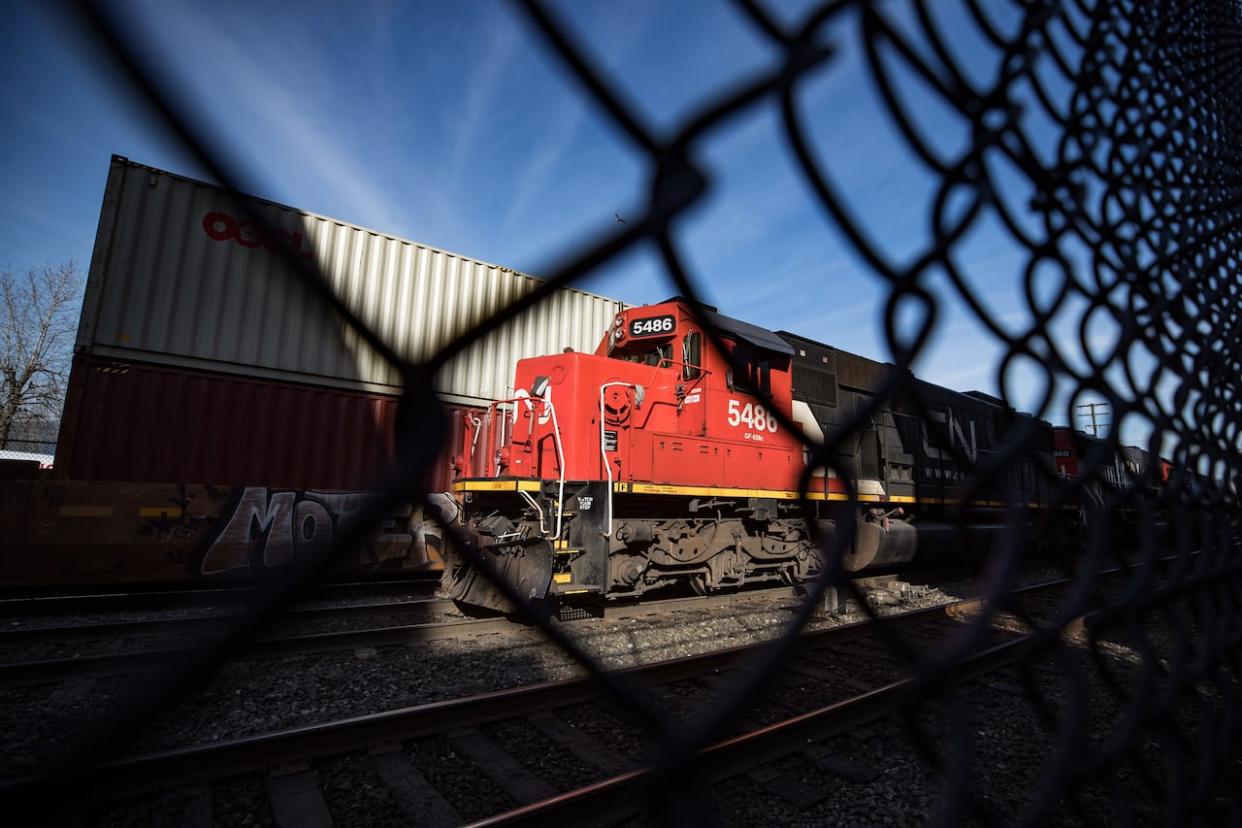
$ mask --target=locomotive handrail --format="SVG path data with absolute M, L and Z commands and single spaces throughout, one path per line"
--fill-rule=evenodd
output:
M 489 411 L 503 405 L 513 404 L 515 423 L 518 403 L 525 403 L 529 410 L 533 410 L 532 403 L 539 402 L 549 410 L 552 427 L 552 434 L 556 451 L 559 470 L 556 530 L 552 537 L 553 541 L 560 539 L 563 527 L 563 514 L 564 492 L 566 478 L 564 457 L 557 414 L 553 402 L 542 397 L 525 396 L 496 401 L 489 406 Z M 542 509 L 535 504 L 539 516 L 541 532 L 546 535 L 547 531 L 544 525 Z M 531 431 L 532 435 L 535 427 L 532 423 Z M 508 420 L 507 414 L 501 419 Z
M 499 446 L 505 445 L 508 440 L 507 432 L 509 420 L 508 410 L 502 411 L 500 407 L 506 403 L 497 402 L 489 406 L 487 417 L 489 423 L 494 422 L 497 414 L 500 414 L 498 440 L 489 433 L 489 438 L 494 440 L 496 459 L 494 476 L 499 477 L 501 473 L 501 467 L 499 461 Z
M 606 450 L 605 431 L 605 408 L 604 393 L 606 388 L 620 386 L 632 388 L 637 392 L 638 384 L 622 381 L 611 381 L 601 384 L 599 400 L 599 428 L 601 460 L 602 460 L 607 478 L 605 505 L 606 512 L 604 537 L 610 537 L 612 532 L 613 498 L 613 478 Z
M 495 420 L 495 414 L 500 413 L 500 430 L 498 435 L 489 434 L 489 441 L 498 446 L 503 445 L 507 442 L 507 434 L 508 412 L 500 410 L 502 406 L 507 405 L 509 401 L 495 401 L 488 406 L 484 421 L 490 426 Z M 471 442 L 470 460 L 473 465 L 479 434 L 477 430 Z M 494 476 L 498 478 L 502 472 L 498 461 L 495 465 Z M 478 418 L 472 418 L 477 428 Z
M 684 397 L 696 390 L 706 390 L 705 379 L 712 373 L 710 369 L 687 362 L 674 360 L 670 358 L 661 358 L 653 370 L 657 371 L 666 367 L 679 367 L 683 369 L 680 382 L 686 385 L 684 393 L 677 403 L 679 413 L 684 406 Z M 694 368 L 699 372 L 697 376 L 691 379 L 684 378 L 684 371 L 686 367 Z M 654 378 L 651 384 L 654 384 Z
M 554 541 L 560 539 L 562 531 L 563 509 L 565 481 L 565 464 L 560 435 L 559 424 L 554 405 L 550 400 L 540 397 L 539 400 L 549 409 L 553 430 L 554 445 L 556 447 L 559 471 L 559 486 L 556 531 L 553 537 Z
M 670 367 L 679 367 L 683 368 L 690 367 L 705 373 L 709 371 L 702 366 L 679 360 L 675 360 L 670 357 L 661 357 L 653 368 L 660 369 Z M 688 382 L 692 380 L 683 380 Z
M 527 491 L 519 489 L 518 494 L 529 503 L 531 507 L 535 509 L 539 520 L 541 534 L 546 535 L 547 531 L 545 524 L 545 518 L 543 509 L 536 499 Z
M 478 441 L 483 429 L 484 419 L 476 415 L 468 415 L 467 418 L 473 430 L 467 463 L 468 470 L 472 473 L 475 468 L 475 458 L 477 451 Z M 487 417 L 490 421 L 490 410 Z

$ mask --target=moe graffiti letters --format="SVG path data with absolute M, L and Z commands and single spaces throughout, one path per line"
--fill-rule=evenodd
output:
M 202 580 L 241 582 L 283 572 L 316 544 L 329 544 L 361 517 L 371 493 L 178 484 L 64 480 L 44 478 L 0 480 L 0 581 L 13 586 L 78 585 L 90 582 L 148 583 Z M 333 564 L 336 574 L 412 573 L 439 570 L 443 564 L 441 533 L 435 521 L 424 521 L 422 512 L 406 505 L 390 510 L 351 553 Z M 433 505 L 445 522 L 457 519 L 457 504 L 450 495 L 432 495 Z
M 370 496 L 367 492 L 324 492 L 309 490 L 270 490 L 265 487 L 248 487 L 241 490 L 234 507 L 222 515 L 222 528 L 206 547 L 197 567 L 197 575 L 214 576 L 246 570 L 254 575 L 290 564 L 304 551 L 329 545 L 338 534 L 348 530 L 358 518 Z M 435 525 L 424 522 L 421 511 L 405 505 L 395 509 L 367 534 L 364 544 L 353 552 L 350 559 L 340 562 L 345 568 L 390 568 L 406 571 L 425 567 L 440 562 L 441 538 Z M 453 511 L 450 498 L 441 511 Z

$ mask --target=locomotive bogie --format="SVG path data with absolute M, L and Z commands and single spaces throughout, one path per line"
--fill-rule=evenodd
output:
M 738 519 L 688 518 L 625 520 L 627 539 L 622 540 L 619 526 L 617 543 L 610 551 L 610 573 L 609 594 L 637 596 L 649 590 L 671 585 L 684 580 L 701 592 L 713 591 L 765 581 L 804 580 L 818 570 L 818 554 L 799 521 L 787 520 L 760 522 Z
M 538 546 L 540 530 L 537 510 L 528 504 L 510 503 L 507 515 L 493 496 L 485 506 L 482 498 L 472 499 L 479 515 L 463 527 L 503 574 L 526 598 L 542 598 L 548 595 L 591 595 L 612 598 L 631 598 L 685 582 L 700 594 L 768 582 L 796 583 L 814 577 L 822 565 L 822 557 L 801 518 L 777 518 L 775 509 L 740 507 L 751 515 L 694 516 L 693 498 L 638 498 L 636 503 L 622 503 L 605 534 L 588 511 L 577 511 L 564 527 L 565 540 L 554 540 L 545 550 Z M 468 565 L 457 565 L 446 569 L 446 591 L 459 601 L 489 608 L 508 608 L 500 597 L 482 595 L 489 590 Z
M 490 491 L 469 491 L 470 482 L 462 485 L 468 518 L 463 528 L 479 554 L 486 554 L 496 569 L 524 598 L 538 600 L 550 596 L 583 595 L 610 600 L 638 598 L 653 591 L 684 584 L 701 594 L 764 584 L 798 584 L 814 578 L 825 565 L 825 550 L 835 551 L 837 528 L 846 519 L 854 523 L 854 534 L 841 553 L 840 568 L 849 571 L 905 563 L 913 558 L 917 544 L 915 527 L 894 510 L 873 507 L 860 510 L 846 503 L 821 501 L 806 504 L 773 498 L 745 497 L 694 497 L 681 495 L 615 494 L 610 517 L 601 504 L 600 483 L 570 482 L 566 488 L 571 492 L 560 539 L 545 540 L 546 516 L 557 500 L 552 488 L 526 499 L 517 493 L 518 481 L 487 481 Z M 495 609 L 510 608 L 461 555 L 445 570 L 445 590 L 461 603 Z M 810 508 L 817 538 L 813 537 L 801 509 Z M 494 490 L 507 482 L 509 492 Z

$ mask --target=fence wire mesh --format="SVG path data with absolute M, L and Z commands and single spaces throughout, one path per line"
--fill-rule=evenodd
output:
M 10 439 L 3 448 L 0 448 L 0 459 L 24 460 L 37 462 L 50 467 L 55 453 L 56 441 L 36 440 Z
M 658 250 L 671 287 L 695 303 L 702 291 L 675 232 L 679 220 L 706 197 L 714 180 L 696 149 L 758 109 L 778 113 L 789 153 L 822 211 L 823 232 L 844 240 L 885 293 L 885 335 L 894 365 L 884 388 L 820 444 L 807 444 L 812 466 L 831 468 L 858 494 L 838 451 L 893 397 L 910 398 L 929 429 L 941 428 L 908 368 L 927 347 L 944 303 L 960 300 L 998 345 L 997 384 L 1007 404 L 1075 422 L 1076 406 L 1106 401 L 1114 423 L 1099 440 L 1078 439 L 1079 475 L 1039 468 L 1056 505 L 1033 527 L 1017 502 L 1006 503 L 1009 525 L 987 571 L 986 600 L 960 642 L 930 654 L 868 608 L 888 647 L 914 674 L 902 728 L 943 782 L 933 817 L 945 823 L 1097 819 L 1101 800 L 1121 819 L 1238 819 L 1239 556 L 1237 482 L 1242 414 L 1238 260 L 1242 13 L 1235 2 L 963 1 L 956 5 L 992 58 L 988 79 L 965 66 L 929 2 L 828 2 L 791 24 L 755 0 L 736 0 L 735 10 L 780 56 L 769 68 L 699 106 L 668 133 L 655 130 L 548 4 L 531 0 L 517 3 L 563 71 L 647 164 L 650 195 L 642 214 L 580 244 L 537 290 L 477 324 L 423 364 L 408 364 L 334 292 L 309 259 L 288 255 L 288 264 L 348 328 L 400 370 L 405 382 L 398 426 L 399 472 L 331 553 L 298 560 L 278 591 L 250 605 L 227 634 L 169 666 L 137 705 L 97 726 L 23 795 L 54 801 L 63 784 L 124 750 L 148 722 L 204 681 L 397 502 L 429 503 L 421 487 L 449 432 L 432 383 L 435 372 L 485 334 L 641 244 Z M 815 147 L 812 130 L 835 128 L 825 114 L 807 110 L 799 93 L 815 78 L 835 72 L 834 57 L 846 41 L 861 50 L 869 78 L 912 158 L 937 182 L 922 249 L 896 256 L 857 213 Z M 839 565 L 850 534 L 820 540 L 827 564 L 785 632 L 758 654 L 723 701 L 688 721 L 674 721 L 629 681 L 600 665 L 566 630 L 533 610 L 452 523 L 443 531 L 537 626 L 650 730 L 655 769 L 641 805 L 660 818 L 706 817 L 695 790 L 698 751 L 727 733 L 784 658 L 828 587 L 858 594 Z M 978 699 L 961 684 L 960 668 L 1005 605 L 1032 530 L 1049 539 L 1073 584 L 1052 618 L 1023 615 L 1031 633 L 1016 673 L 1042 732 L 980 733 Z M 249 191 L 239 160 L 247 149 L 216 142 L 210 120 L 146 54 L 115 6 L 82 2 L 80 17 L 169 129 L 216 180 L 235 194 Z M 961 258 L 962 240 L 985 221 L 1002 228 L 1021 255 L 1020 267 L 993 276 L 1017 282 L 1025 298 L 1026 323 L 1016 326 L 996 319 Z M 971 458 L 943 439 L 964 471 L 963 500 L 1001 489 L 1020 461 L 1035 462 L 1035 419 L 1017 417 L 992 453 Z M 1037 785 L 999 803 L 987 791 L 978 757 L 988 741 L 1042 745 L 1045 772 Z M 967 140 L 950 149 L 919 120 L 915 96 L 932 96 L 956 121 Z M 1167 482 L 1157 462 L 1117 474 L 1125 433 L 1144 433 L 1149 458 L 1169 457 Z M 1097 621 L 1069 645 L 1063 628 L 1084 615 Z M 1122 581 L 1106 583 L 1097 573 L 1116 566 L 1135 566 Z M 1014 387 L 1040 387 L 1037 403 L 1009 398 Z M 798 302 L 837 302 L 832 283 Z M 1102 321 L 1116 333 L 1103 348 L 1092 334 Z M 723 333 L 699 319 L 723 353 Z M 960 543 L 970 544 L 966 523 L 957 524 Z

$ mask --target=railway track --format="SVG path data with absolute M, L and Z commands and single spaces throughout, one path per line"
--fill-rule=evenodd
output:
M 4 647 L 36 643 L 85 641 L 94 639 L 199 634 L 217 629 L 238 615 L 232 608 L 258 596 L 259 589 L 245 588 L 237 590 L 200 590 L 165 593 L 123 593 L 82 596 L 44 596 L 32 598 L 0 599 L 0 616 L 29 618 L 72 617 L 74 608 L 85 613 L 90 607 L 121 613 L 136 611 L 134 601 L 141 605 L 154 598 L 144 610 L 173 609 L 223 609 L 218 612 L 101 622 L 93 618 L 88 623 L 38 624 L 0 629 L 0 652 Z M 281 614 L 282 621 L 297 623 L 341 621 L 416 613 L 457 612 L 454 602 L 447 598 L 425 597 L 392 601 L 369 600 L 316 606 L 303 603 L 289 608 Z M 780 588 L 707 596 L 697 596 L 631 603 L 619 603 L 586 609 L 572 609 L 565 619 L 590 617 L 614 619 L 643 616 L 678 610 L 709 610 L 755 596 L 770 595 L 798 596 L 797 590 Z M 861 579 L 860 583 L 879 583 L 892 580 L 895 576 Z M 434 592 L 434 585 L 413 582 L 417 591 Z M 350 584 L 349 589 L 369 585 Z
M 0 648 L 33 643 L 74 642 L 121 637 L 171 636 L 201 634 L 219 630 L 225 624 L 239 617 L 236 613 L 226 611 L 221 613 L 97 623 L 32 626 L 0 630 Z M 339 621 L 408 614 L 456 611 L 453 602 L 447 599 L 425 598 L 398 602 L 371 602 L 314 607 L 299 606 L 288 609 L 281 616 L 281 622 L 300 623 Z
M 598 705 L 602 688 L 592 679 L 579 678 L 532 685 L 267 734 L 127 758 L 92 770 L 88 783 L 94 797 L 106 801 L 158 791 L 177 791 L 159 801 L 202 810 L 205 796 L 209 810 L 212 780 L 265 771 L 267 796 L 279 823 L 299 815 L 318 824 L 331 824 L 330 815 L 309 762 L 361 751 L 400 807 L 427 824 L 453 824 L 482 817 L 481 824 L 545 824 L 550 821 L 590 821 L 623 816 L 643 801 L 640 794 L 650 775 L 639 756 L 623 754 L 570 724 L 559 714 L 577 705 Z M 782 666 L 781 679 L 816 683 L 818 704 L 779 703 L 760 719 L 740 722 L 738 731 L 697 756 L 706 780 L 724 778 L 870 720 L 888 715 L 907 698 L 911 685 L 903 665 L 876 645 L 872 625 L 858 623 L 807 632 L 798 637 L 795 653 Z M 510 806 L 482 815 L 462 813 L 461 805 L 439 792 L 402 744 L 425 737 L 439 737 L 502 790 Z M 718 690 L 763 644 L 751 644 L 618 671 L 631 680 L 640 681 L 675 707 L 679 693 L 668 689 L 688 682 Z M 517 721 L 594 773 L 590 784 L 559 792 L 479 729 L 484 726 Z M 960 620 L 982 608 L 978 598 L 886 617 L 889 621 L 934 643 L 961 629 Z M 1027 637 L 1011 631 L 995 631 L 957 667 L 963 681 L 1003 667 L 1021 653 Z M 1046 605 L 1070 582 L 1059 580 L 1015 590 L 1007 600 Z M 14 796 L 38 784 L 39 779 L 9 781 L 2 790 Z M 838 697 L 823 704 L 825 693 Z
M 506 617 L 482 619 L 468 619 L 306 634 L 273 636 L 255 639 L 239 654 L 238 658 L 275 657 L 397 645 L 412 645 L 429 641 L 512 632 L 516 625 Z M 178 664 L 191 662 L 205 644 L 201 637 L 179 645 L 126 652 L 0 663 L 0 685 L 20 685 L 152 670 L 176 669 Z M 187 634 L 201 633 L 219 634 L 229 619 L 218 618 L 192 619 L 206 624 L 192 624 Z
M 106 640 L 173 639 L 177 645 L 137 650 L 0 662 L 0 686 L 37 683 L 155 669 L 192 657 L 200 643 L 224 632 L 239 616 L 227 613 L 114 622 L 31 627 L 0 630 L 0 654 L 7 648 L 35 645 L 66 644 Z M 506 617 L 471 619 L 459 617 L 440 621 L 304 634 L 273 635 L 253 640 L 241 657 L 271 657 L 401 645 L 413 645 L 429 641 L 526 631 L 527 627 Z M 800 598 L 799 590 L 782 587 L 721 595 L 684 597 L 604 606 L 570 614 L 565 623 L 596 618 L 614 620 L 657 616 L 680 612 L 704 612 L 756 602 L 787 599 L 791 608 Z M 417 613 L 457 612 L 451 599 L 426 598 L 408 601 L 291 608 L 282 615 L 281 624 L 356 620 L 372 617 L 397 617 Z M 895 575 L 855 579 L 863 587 L 892 582 Z
M 234 587 L 125 591 L 94 593 L 64 593 L 29 595 L 10 595 L 0 598 L 0 617 L 19 618 L 46 616 L 67 616 L 90 613 L 135 612 L 227 607 L 241 605 L 266 595 L 271 591 L 263 586 L 240 586 Z M 322 583 L 309 588 L 303 598 L 304 602 L 341 600 L 360 592 L 369 597 L 409 593 L 432 594 L 438 586 L 439 578 L 417 578 L 412 579 Z

